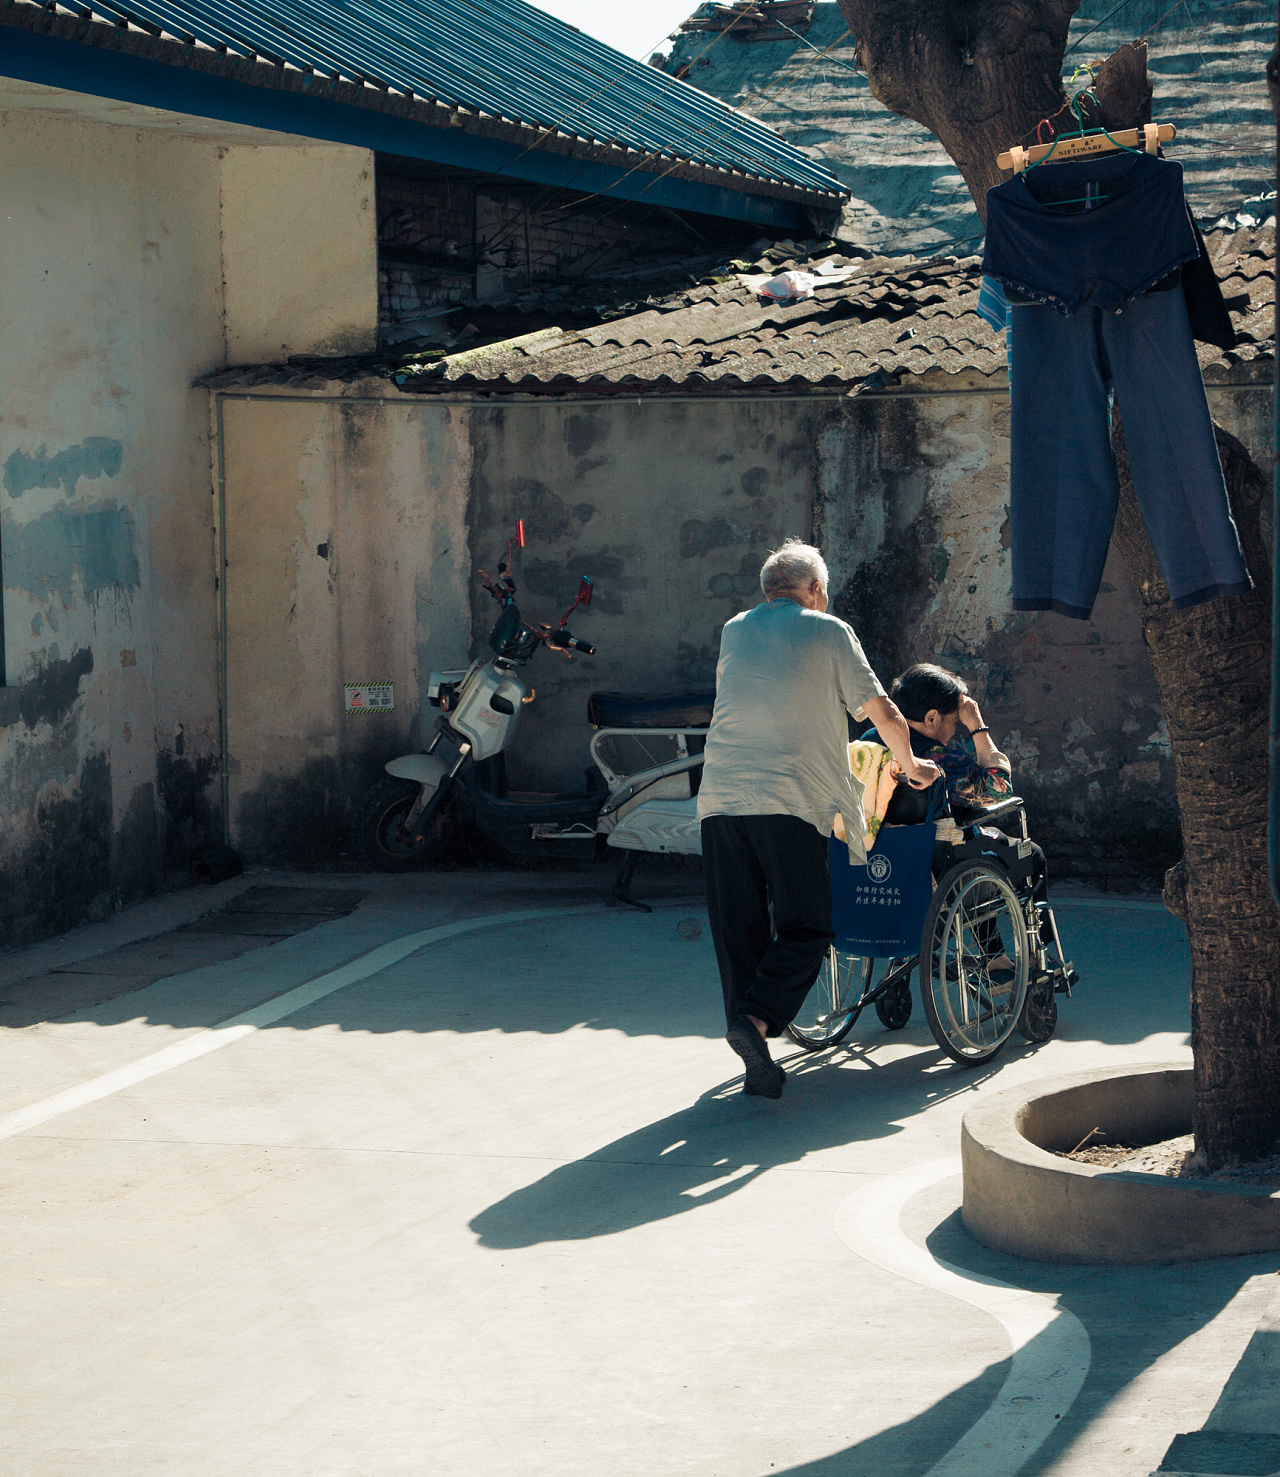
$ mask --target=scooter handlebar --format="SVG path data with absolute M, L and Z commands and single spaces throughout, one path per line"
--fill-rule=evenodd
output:
M 577 651 L 587 655 L 595 655 L 595 647 L 586 642 L 572 636 L 565 628 L 555 628 L 546 638 L 547 644 L 559 649 L 564 649 Z

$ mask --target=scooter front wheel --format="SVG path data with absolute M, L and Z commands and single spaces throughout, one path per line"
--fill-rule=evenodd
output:
M 352 844 L 361 865 L 371 871 L 402 872 L 420 869 L 439 859 L 457 829 L 456 798 L 450 794 L 432 799 L 414 827 L 418 834 L 412 839 L 402 834 L 403 823 L 419 794 L 420 786 L 414 781 L 388 776 L 369 789 L 356 806 L 352 824 Z

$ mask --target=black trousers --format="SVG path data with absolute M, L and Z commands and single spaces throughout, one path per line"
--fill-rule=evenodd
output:
M 766 1021 L 769 1036 L 776 1036 L 794 1019 L 818 975 L 825 954 L 834 939 L 828 841 L 812 824 L 790 815 L 714 816 L 701 822 L 703 863 L 710 927 L 721 976 L 727 1024 L 746 1014 Z

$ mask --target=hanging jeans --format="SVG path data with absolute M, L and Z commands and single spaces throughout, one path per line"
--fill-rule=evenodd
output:
M 1067 317 L 1050 306 L 1014 304 L 1010 356 L 1012 426 L 1010 527 L 1014 610 L 1050 610 L 1088 620 L 1100 583 L 1118 503 L 1118 480 L 1109 435 L 1112 396 L 1121 418 L 1137 500 L 1176 609 L 1250 591 L 1252 585 L 1231 513 L 1182 291 L 1159 291 L 1131 299 L 1119 311 L 1083 306 Z

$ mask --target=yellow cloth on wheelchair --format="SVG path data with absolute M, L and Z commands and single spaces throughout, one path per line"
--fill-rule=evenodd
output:
M 872 849 L 896 787 L 897 776 L 903 772 L 887 747 L 871 741 L 856 741 L 848 745 L 851 774 L 863 785 L 863 809 L 866 827 L 863 839 L 865 848 L 868 852 Z M 836 833 L 843 840 L 841 827 Z

